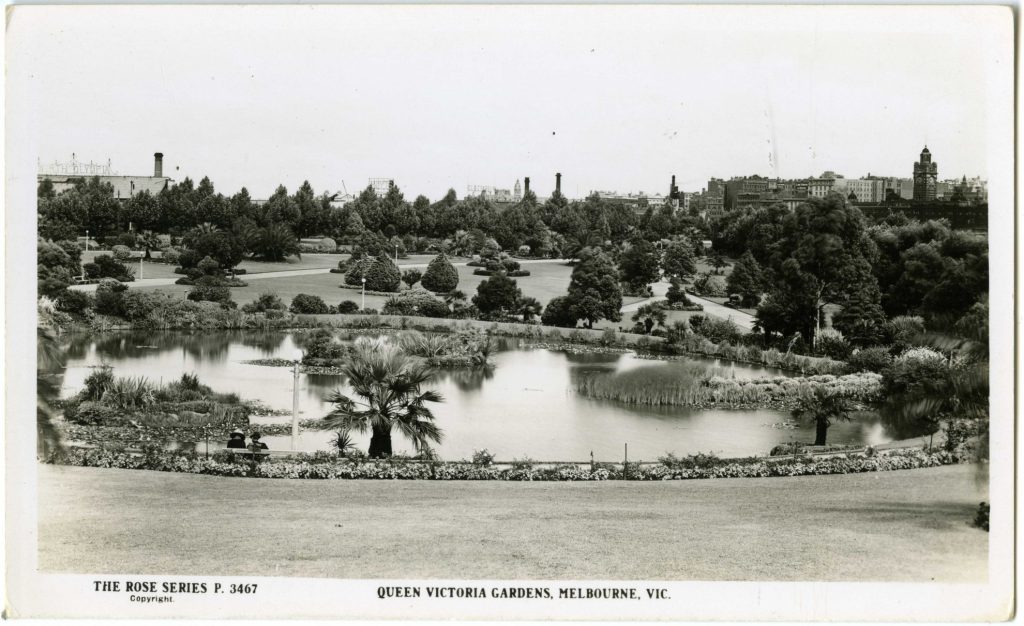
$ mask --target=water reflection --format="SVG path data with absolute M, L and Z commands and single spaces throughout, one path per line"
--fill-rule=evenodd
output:
M 525 455 L 544 460 L 587 460 L 592 449 L 598 459 L 620 459 L 625 442 L 629 444 L 630 458 L 653 460 L 668 451 L 683 454 L 712 451 L 722 456 L 762 455 L 781 442 L 814 440 L 813 426 L 803 423 L 796 431 L 770 427 L 790 418 L 788 412 L 764 409 L 754 410 L 694 409 L 628 406 L 579 397 L 574 389 L 581 376 L 646 367 L 684 370 L 695 365 L 710 368 L 722 365 L 710 360 L 660 361 L 641 359 L 631 354 L 574 353 L 526 347 L 519 339 L 496 340 L 493 369 L 441 370 L 434 386 L 446 399 L 433 410 L 446 437 L 437 452 L 448 459 L 469 458 L 476 449 L 487 448 L 504 459 Z M 244 361 L 271 358 L 294 360 L 301 352 L 302 334 L 239 331 L 226 333 L 159 332 L 110 334 L 99 337 L 76 336 L 66 345 L 67 365 L 62 393 L 65 397 L 79 390 L 92 367 L 104 363 L 112 365 L 119 376 L 142 376 L 158 383 L 180 378 L 183 372 L 192 372 L 217 392 L 233 392 L 246 399 L 259 400 L 272 409 L 290 414 L 296 387 L 291 368 L 253 365 Z M 333 407 L 323 399 L 335 389 L 350 392 L 343 375 L 300 374 L 297 392 L 300 419 L 323 418 Z M 829 442 L 878 444 L 892 439 L 894 433 L 872 413 L 847 423 L 837 423 L 829 430 Z M 312 450 L 328 445 L 331 433 L 307 432 L 300 437 L 300 449 Z M 725 375 L 746 376 L 781 375 L 780 371 L 754 366 L 725 367 Z M 412 448 L 396 435 L 396 450 Z M 267 445 L 289 447 L 288 437 Z

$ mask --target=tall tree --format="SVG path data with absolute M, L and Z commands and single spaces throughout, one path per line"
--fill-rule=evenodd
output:
M 729 294 L 740 294 L 743 306 L 749 307 L 758 305 L 765 286 L 764 272 L 752 254 L 748 251 L 737 261 L 727 279 L 727 290 Z
M 587 328 L 592 328 L 594 322 L 604 319 L 611 321 L 621 320 L 622 293 L 615 268 L 610 259 L 601 250 L 585 249 L 580 252 L 579 261 L 573 270 L 568 291 L 568 308 L 572 319 L 585 320 Z

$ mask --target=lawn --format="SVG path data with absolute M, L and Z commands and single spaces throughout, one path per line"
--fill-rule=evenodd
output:
M 315 481 L 228 478 L 142 471 L 46 466 L 39 467 L 39 569 L 48 572 L 209 575 L 256 574 L 335 578 L 602 579 L 982 582 L 986 578 L 988 534 L 968 525 L 985 492 L 976 486 L 972 465 L 837 476 L 661 482 L 547 483 L 392 481 Z
M 336 267 L 339 261 L 345 259 L 348 255 L 310 253 L 302 255 L 301 259 L 292 257 L 282 262 L 267 262 L 248 260 L 244 260 L 238 265 L 238 269 L 245 269 L 249 274 L 307 269 L 320 269 Z M 173 272 L 174 266 L 162 263 L 145 262 L 143 278 L 176 278 L 181 276 Z M 99 254 L 110 254 L 110 251 L 91 251 L 83 252 L 82 263 L 88 263 Z M 135 276 L 139 277 L 139 257 L 141 253 L 136 252 L 136 256 L 129 264 L 135 271 Z M 161 252 L 154 252 L 153 256 L 157 258 L 161 256 Z M 403 259 L 402 263 L 408 262 Z
M 361 300 L 359 289 L 344 289 L 340 287 L 344 278 L 343 274 L 322 273 L 306 275 L 247 280 L 248 286 L 232 288 L 232 298 L 240 305 L 253 301 L 263 292 L 272 291 L 278 294 L 287 305 L 296 294 L 303 293 L 320 296 L 326 303 L 335 305 L 344 300 L 351 300 L 359 304 Z M 515 278 L 525 295 L 533 296 L 545 305 L 553 298 L 566 293 L 572 268 L 561 263 L 533 263 L 522 266 L 532 272 L 531 276 Z M 476 292 L 477 287 L 486 277 L 472 275 L 475 268 L 464 265 L 456 265 L 460 278 L 458 288 L 471 298 Z M 134 287 L 142 289 L 158 289 L 171 293 L 186 294 L 191 287 L 179 285 Z M 417 264 L 424 265 L 431 260 L 432 256 L 422 255 L 400 260 L 400 267 Z M 366 295 L 366 304 L 368 308 L 380 309 L 386 300 L 385 296 Z M 334 267 L 339 257 L 335 255 L 318 255 L 323 257 L 331 256 L 334 261 L 329 267 Z M 316 269 L 311 267 L 295 267 L 289 269 Z M 248 276 L 241 276 L 244 281 Z

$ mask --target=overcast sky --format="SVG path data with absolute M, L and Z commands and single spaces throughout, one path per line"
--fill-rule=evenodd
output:
M 11 111 L 37 143 L 25 159 L 107 161 L 122 174 L 151 173 L 153 152 L 165 153 L 165 173 L 177 179 L 207 175 L 227 195 L 246 185 L 254 197 L 266 197 L 280 183 L 291 191 L 307 178 L 316 190 L 363 189 L 369 177 L 392 177 L 410 199 L 421 193 L 435 200 L 451 186 L 463 197 L 469 184 L 506 187 L 527 175 L 540 196 L 552 191 L 555 171 L 563 173 L 563 192 L 580 197 L 591 189 L 666 192 L 672 173 L 685 191 L 699 191 L 709 178 L 746 174 L 804 178 L 830 169 L 850 177 L 877 174 L 908 177 L 923 145 L 928 143 L 942 178 L 987 174 L 986 115 L 994 89 L 1012 70 L 1012 49 L 992 39 L 1012 32 L 991 28 L 1010 13 L 942 7 L 781 8 L 611 7 L 193 7 L 18 7 L 9 21 L 8 54 Z

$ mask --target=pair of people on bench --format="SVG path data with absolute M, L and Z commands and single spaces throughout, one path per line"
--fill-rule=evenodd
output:
M 230 437 L 226 447 L 230 449 L 246 449 L 255 452 L 268 449 L 268 445 L 261 441 L 261 433 L 255 431 L 251 436 L 251 443 L 246 445 L 244 433 L 240 430 L 236 429 L 230 433 Z

